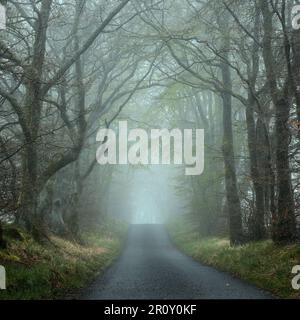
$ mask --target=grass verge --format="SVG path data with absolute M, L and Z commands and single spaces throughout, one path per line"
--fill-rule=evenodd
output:
M 171 238 L 177 247 L 191 257 L 205 264 L 234 275 L 241 279 L 245 280 L 282 298 L 300 299 L 300 290 L 297 291 L 292 288 L 291 282 L 294 276 L 291 273 L 293 266 L 300 264 L 300 244 L 284 246 L 278 246 L 269 241 L 264 241 L 252 243 L 237 247 L 230 247 L 228 238 L 201 238 L 199 234 L 195 231 L 193 226 L 189 225 L 186 221 L 179 220 L 168 225 L 168 230 Z
M 119 222 L 111 221 L 96 232 L 83 234 L 85 245 L 80 245 L 58 237 L 51 237 L 52 244 L 44 246 L 35 242 L 29 235 L 22 233 L 22 240 L 9 240 L 8 248 L 4 250 L 0 250 L 0 264 L 6 268 L 7 290 L 0 290 L 0 299 L 20 299 L 24 300 L 39 299 L 54 299 L 62 297 L 72 290 L 78 289 L 84 286 L 111 264 L 120 251 L 127 227 Z

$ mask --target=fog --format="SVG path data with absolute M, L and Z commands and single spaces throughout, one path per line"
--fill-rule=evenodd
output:
M 42 238 L 44 234 L 51 233 L 79 238 L 82 231 L 105 226 L 107 222 L 121 220 L 133 224 L 159 224 L 179 221 L 178 215 L 201 236 L 228 236 L 232 245 L 269 238 L 276 242 L 293 241 L 298 237 L 299 215 L 299 119 L 300 115 L 299 90 L 299 32 L 292 1 L 276 1 L 276 8 L 267 1 L 227 1 L 167 0 L 159 1 L 137 0 L 103 1 L 25 0 L 21 2 L 4 0 L 2 15 L 8 15 L 0 33 L 0 83 L 1 109 L 0 113 L 1 147 L 1 222 L 11 221 Z M 127 122 L 129 130 L 140 129 L 149 132 L 153 129 L 178 130 L 194 130 L 204 132 L 203 150 L 197 155 L 197 139 L 190 136 L 182 143 L 189 146 L 200 166 L 195 175 L 189 177 L 184 170 L 186 166 L 178 164 L 173 158 L 169 165 L 144 165 L 141 154 L 145 141 L 136 141 L 134 158 L 138 164 L 122 165 L 105 162 L 107 156 L 114 160 L 115 154 L 107 147 L 109 136 L 102 134 L 102 139 L 97 138 L 100 129 L 119 134 L 119 122 Z M 102 147 L 103 164 L 99 164 L 97 149 Z M 170 148 L 176 155 L 181 146 L 175 143 Z
M 176 216 L 182 213 L 182 203 L 180 197 L 176 196 L 175 189 L 175 179 L 178 174 L 178 168 L 167 166 L 158 165 L 141 168 L 118 168 L 118 174 L 113 179 L 110 190 L 108 211 L 132 224 L 163 224 L 172 216 Z

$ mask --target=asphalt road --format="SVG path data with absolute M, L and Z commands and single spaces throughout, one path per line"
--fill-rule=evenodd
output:
M 269 299 L 273 296 L 227 274 L 203 265 L 184 255 L 175 248 L 170 241 L 167 233 L 162 225 L 131 225 L 129 232 L 127 242 L 121 255 L 117 261 L 102 276 L 97 279 L 87 288 L 81 294 L 80 299 L 93 299 L 91 300 L 106 299 Z

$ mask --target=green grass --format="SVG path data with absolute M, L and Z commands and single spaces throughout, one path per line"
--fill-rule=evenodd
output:
M 213 266 L 220 270 L 228 272 L 261 288 L 269 291 L 282 298 L 300 298 L 300 291 L 293 290 L 291 283 L 293 276 L 291 273 L 293 266 L 300 264 L 300 244 L 284 246 L 278 246 L 269 241 L 264 241 L 252 243 L 236 247 L 230 247 L 229 240 L 225 238 L 202 238 L 197 233 L 192 226 L 188 225 L 186 221 L 179 220 L 168 225 L 168 230 L 171 237 L 174 242 L 183 252 L 197 260 L 207 265 Z
M 57 237 L 51 237 L 52 244 L 44 246 L 35 242 L 30 236 L 23 234 L 24 239 L 21 241 L 9 241 L 8 249 L 0 250 L 0 264 L 6 268 L 7 280 L 7 290 L 0 290 L 0 299 L 52 299 L 63 297 L 69 292 L 83 287 L 89 283 L 92 279 L 110 265 L 120 251 L 124 236 L 126 233 L 126 226 L 119 223 L 110 221 L 99 230 L 89 233 L 83 234 L 85 245 L 80 245 L 70 241 Z

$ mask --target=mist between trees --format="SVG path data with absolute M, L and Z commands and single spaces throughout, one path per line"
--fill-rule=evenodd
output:
M 271 237 L 277 244 L 297 241 L 299 224 L 300 52 L 300 30 L 292 27 L 292 10 L 297 1 L 185 0 L 124 0 L 116 1 L 77 0 L 7 1 L 0 2 L 7 7 L 7 30 L 0 30 L 0 129 L 1 133 L 0 184 L 1 223 L 12 222 L 23 227 L 35 237 L 41 239 L 50 232 L 78 239 L 81 230 L 101 223 L 106 216 L 114 215 L 126 221 L 163 221 L 182 214 L 186 215 L 203 236 L 223 233 L 229 235 L 232 245 Z M 184 167 L 110 166 L 98 166 L 96 159 L 96 135 L 99 127 L 116 128 L 119 120 L 126 120 L 131 128 L 205 129 L 205 170 L 201 176 L 184 176 Z M 138 216 L 151 209 L 151 219 L 138 220 Z M 0 223 L 0 244 L 5 246 Z M 165 186 L 160 189 L 162 176 Z M 165 199 L 158 200 L 164 191 Z

